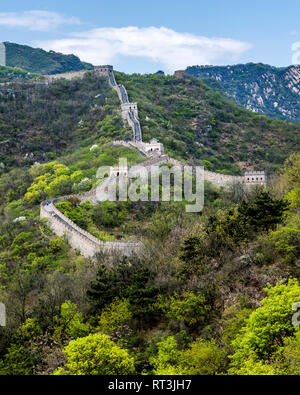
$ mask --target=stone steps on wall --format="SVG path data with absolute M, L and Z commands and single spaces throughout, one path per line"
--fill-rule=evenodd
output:
M 86 193 L 70 195 L 52 199 L 42 202 L 41 206 L 40 217 L 48 219 L 55 233 L 61 236 L 65 233 L 69 235 L 68 239 L 72 247 L 79 250 L 85 257 L 92 258 L 96 253 L 101 251 L 112 252 L 117 252 L 123 255 L 131 255 L 138 252 L 144 245 L 140 242 L 127 242 L 118 241 L 104 242 L 98 239 L 94 236 L 81 228 L 68 218 L 55 207 L 55 203 L 72 198 L 73 197 L 77 198 L 81 201 L 90 200 L 96 203 L 97 201 L 97 194 L 98 188 Z M 114 177 L 109 177 L 102 185 L 106 187 L 115 180 Z
M 102 250 L 108 252 L 117 251 L 124 255 L 128 255 L 139 252 L 144 245 L 140 242 L 104 242 L 82 229 L 68 218 L 55 207 L 55 203 L 75 197 L 81 201 L 90 200 L 93 204 L 98 202 L 99 185 L 96 189 L 82 194 L 76 194 L 49 200 L 42 202 L 40 216 L 49 220 L 50 225 L 55 233 L 60 236 L 67 234 L 70 245 L 74 248 L 79 249 L 82 254 L 87 257 L 92 257 L 98 252 Z M 138 117 L 138 112 L 136 103 L 130 103 L 126 89 L 123 85 L 117 85 L 113 71 L 111 66 L 100 66 L 94 70 L 100 75 L 104 75 L 108 76 L 110 86 L 117 91 L 122 107 L 123 117 L 127 119 L 130 126 L 132 127 L 134 135 L 134 141 L 127 142 L 121 141 L 117 141 L 108 143 L 114 145 L 122 145 L 128 147 L 135 147 L 142 155 L 150 158 L 136 166 L 142 166 L 150 170 L 151 166 L 169 163 L 175 166 L 183 167 L 187 165 L 164 154 L 163 153 L 163 148 L 159 148 L 161 153 L 145 151 L 149 144 L 142 143 L 142 133 L 140 123 Z M 246 182 L 245 177 L 239 176 L 233 176 L 216 173 L 204 170 L 204 179 L 218 186 L 224 186 L 230 182 Z M 46 76 L 46 81 L 51 82 L 61 78 L 71 79 L 83 76 L 87 71 L 63 74 L 55 76 Z M 99 186 L 103 188 L 108 187 L 111 182 L 115 181 L 115 178 L 111 176 Z

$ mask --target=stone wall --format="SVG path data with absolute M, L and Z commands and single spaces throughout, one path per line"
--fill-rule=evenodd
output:
M 68 218 L 55 207 L 55 203 L 64 200 L 66 200 L 71 197 L 75 197 L 82 201 L 88 200 L 93 203 L 97 203 L 97 189 L 85 193 L 66 196 L 46 201 L 41 204 L 40 213 L 40 218 L 47 218 L 49 225 L 55 234 L 56 234 L 60 237 L 65 236 L 72 248 L 79 250 L 81 254 L 87 258 L 93 258 L 97 252 L 116 253 L 127 256 L 137 253 L 143 248 L 143 244 L 140 242 L 120 242 L 122 241 L 103 242 L 88 232 L 81 228 Z M 108 183 L 114 179 L 109 179 L 105 182 Z
M 142 142 L 142 133 L 140 124 L 138 116 L 138 108 L 137 103 L 130 103 L 128 97 L 126 89 L 123 85 L 117 85 L 113 71 L 113 66 L 107 65 L 103 66 L 96 66 L 93 71 L 95 73 L 98 75 L 108 77 L 109 84 L 117 93 L 121 103 L 121 108 L 122 118 L 128 122 L 133 131 L 133 141 Z M 86 73 L 91 71 L 84 70 L 82 71 L 65 73 L 53 75 L 45 75 L 45 83 L 50 83 L 60 79 L 64 79 L 71 80 L 75 78 L 82 78 Z
M 138 117 L 138 108 L 137 103 L 125 103 L 121 105 L 122 113 L 123 120 L 128 118 L 128 114 L 130 111 L 134 113 L 135 117 L 139 118 Z
M 6 48 L 4 43 L 0 43 L 0 66 L 6 66 Z
M 138 253 L 143 247 L 142 242 L 103 242 L 79 227 L 56 208 L 54 204 L 60 201 L 65 200 L 71 197 L 75 197 L 82 201 L 88 200 L 95 204 L 98 202 L 97 195 L 97 189 L 85 193 L 67 196 L 43 202 L 41 205 L 40 218 L 47 218 L 50 226 L 57 235 L 61 237 L 65 235 L 69 243 L 74 249 L 78 249 L 82 255 L 88 258 L 94 257 L 97 252 L 103 251 L 109 253 L 115 252 L 125 255 L 130 255 L 134 253 Z M 138 149 L 141 154 L 151 158 L 136 166 L 142 166 L 150 170 L 151 166 L 169 163 L 175 166 L 184 167 L 186 164 L 163 154 L 163 145 L 153 139 L 150 144 L 142 142 L 142 137 L 140 125 L 138 119 L 138 109 L 136 103 L 129 103 L 127 92 L 123 85 L 117 85 L 115 79 L 112 66 L 98 66 L 94 68 L 97 74 L 109 77 L 109 82 L 112 88 L 116 90 L 122 104 L 122 115 L 124 119 L 127 119 L 134 132 L 134 141 L 129 142 L 117 141 L 108 143 L 112 145 L 121 145 L 127 147 L 133 146 Z M 243 183 L 247 185 L 254 184 L 266 184 L 266 176 L 264 172 L 260 172 L 246 173 L 245 176 L 233 176 L 216 173 L 204 170 L 204 179 L 219 187 L 224 187 L 230 183 L 239 182 Z M 70 79 L 75 78 L 82 78 L 87 71 L 82 71 L 78 72 L 62 74 L 50 76 L 46 76 L 46 81 L 51 82 L 57 79 L 62 78 Z M 101 186 L 107 189 L 108 185 L 119 176 L 120 172 L 123 174 L 127 169 L 111 168 L 110 177 Z M 181 79 L 185 75 L 179 71 L 176 76 Z
M 255 172 L 246 172 L 244 177 L 244 181 L 246 185 L 260 184 L 263 185 L 267 183 L 267 176 L 265 172 L 263 171 L 257 171 Z
M 245 177 L 243 176 L 235 176 L 222 174 L 204 170 L 204 180 L 210 182 L 214 185 L 218 187 L 223 187 L 231 183 L 245 183 Z M 175 166 L 184 167 L 182 166 L 188 165 L 181 162 L 172 158 L 169 158 L 167 161 Z
M 44 75 L 46 83 L 50 83 L 55 81 L 61 79 L 71 80 L 75 78 L 83 78 L 86 73 L 91 72 L 91 70 L 82 70 L 84 71 L 71 72 L 58 74 L 48 75 Z

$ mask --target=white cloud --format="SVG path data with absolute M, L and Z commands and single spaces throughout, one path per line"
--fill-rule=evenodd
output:
M 25 28 L 34 31 L 47 31 L 54 30 L 60 25 L 73 25 L 80 24 L 80 21 L 76 18 L 73 17 L 69 18 L 63 16 L 63 15 L 53 12 L 38 10 L 30 10 L 32 11 L 16 12 L 0 12 L 0 25 L 8 27 L 19 28 Z
M 186 33 L 182 33 L 163 27 L 152 27 L 140 28 L 132 26 L 121 28 L 99 28 L 78 33 L 74 33 L 68 38 L 50 41 L 38 42 L 38 45 L 48 50 L 53 50 L 68 54 L 73 52 L 83 60 L 97 65 L 110 63 L 116 64 L 119 56 L 136 57 L 141 57 L 158 63 L 163 65 L 170 71 L 185 68 L 190 65 L 213 64 L 220 62 L 237 61 L 244 52 L 251 48 L 251 44 L 244 42 L 228 38 L 219 38 L 215 37 L 211 38 Z

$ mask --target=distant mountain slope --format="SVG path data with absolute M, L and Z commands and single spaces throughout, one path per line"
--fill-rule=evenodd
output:
M 31 73 L 22 69 L 15 67 L 10 67 L 0 66 L 0 83 L 4 83 L 16 80 L 26 80 L 35 78 L 39 76 L 39 74 Z
M 277 120 L 247 110 L 208 88 L 202 81 L 185 75 L 178 77 L 158 75 L 141 75 L 137 74 L 129 75 L 115 73 L 117 83 L 125 85 L 131 101 L 138 103 L 140 120 L 145 142 L 154 137 L 158 138 L 164 144 L 167 151 L 172 157 L 184 159 L 197 163 L 201 162 L 210 170 L 232 174 L 238 174 L 247 169 L 264 170 L 271 172 L 276 168 L 280 167 L 290 153 L 300 149 L 300 124 Z
M 292 151 L 300 150 L 300 124 L 277 120 L 253 113 L 225 98 L 205 85 L 202 81 L 188 76 L 182 78 L 160 75 L 148 75 L 115 73 L 117 83 L 125 86 L 131 101 L 138 103 L 144 142 L 150 141 L 152 137 L 158 138 L 164 145 L 167 153 L 178 159 L 186 160 L 193 164 L 202 164 L 209 170 L 230 174 L 242 174 L 245 169 L 265 170 L 271 172 L 280 167 Z M 92 73 L 87 73 L 83 79 L 68 80 L 59 80 L 49 85 L 19 81 L 5 86 L 5 90 L 11 89 L 15 94 L 1 96 L 0 105 L 0 173 L 17 166 L 27 166 L 37 161 L 45 162 L 57 157 L 66 151 L 72 152 L 76 149 L 96 145 L 101 146 L 111 140 L 132 140 L 132 130 L 128 127 L 124 128 L 120 114 L 120 105 L 118 96 L 109 86 L 107 80 Z M 85 165 L 87 169 L 91 164 L 87 161 Z
M 29 72 L 44 74 L 57 74 L 71 71 L 88 70 L 93 69 L 92 65 L 81 61 L 76 55 L 66 55 L 52 51 L 47 52 L 42 49 L 34 48 L 28 46 L 5 42 L 6 52 L 6 65 L 12 67 L 17 67 L 25 70 Z
M 106 79 L 91 74 L 81 79 L 77 79 L 72 81 L 60 80 L 47 86 L 43 84 L 21 80 L 11 83 L 0 90 L 0 172 L 14 167 L 32 164 L 37 161 L 42 162 L 51 160 L 66 150 L 85 146 L 85 140 L 92 139 L 87 144 L 95 144 L 94 138 L 100 133 L 98 124 L 106 115 L 110 114 L 110 110 L 104 111 L 104 105 L 118 109 L 119 101 L 117 94 L 110 88 Z M 120 130 L 122 126 L 121 116 L 115 122 L 115 127 Z M 12 93 L 5 95 L 5 90 Z
M 287 119 L 294 122 L 300 122 L 300 65 L 291 66 L 286 68 L 278 68 L 262 64 L 249 63 L 244 65 L 224 66 L 196 66 L 188 67 L 186 72 L 191 75 L 198 78 L 203 79 L 206 84 L 223 94 L 226 93 L 247 109 L 281 119 Z

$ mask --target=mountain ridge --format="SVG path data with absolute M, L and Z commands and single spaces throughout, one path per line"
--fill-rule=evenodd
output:
M 254 112 L 267 115 L 274 118 L 285 119 L 295 122 L 300 122 L 300 65 L 294 65 L 279 68 L 261 63 L 249 63 L 230 66 L 190 66 L 184 71 L 188 74 L 201 79 L 209 86 L 222 94 L 232 98 L 239 104 L 248 109 Z
M 73 71 L 88 70 L 93 70 L 93 65 L 82 61 L 76 56 L 72 54 L 67 55 L 53 51 L 46 51 L 40 48 L 32 48 L 31 46 L 18 44 L 9 42 L 4 42 L 6 53 L 6 66 L 13 67 L 17 67 L 29 72 L 43 74 L 55 74 Z

